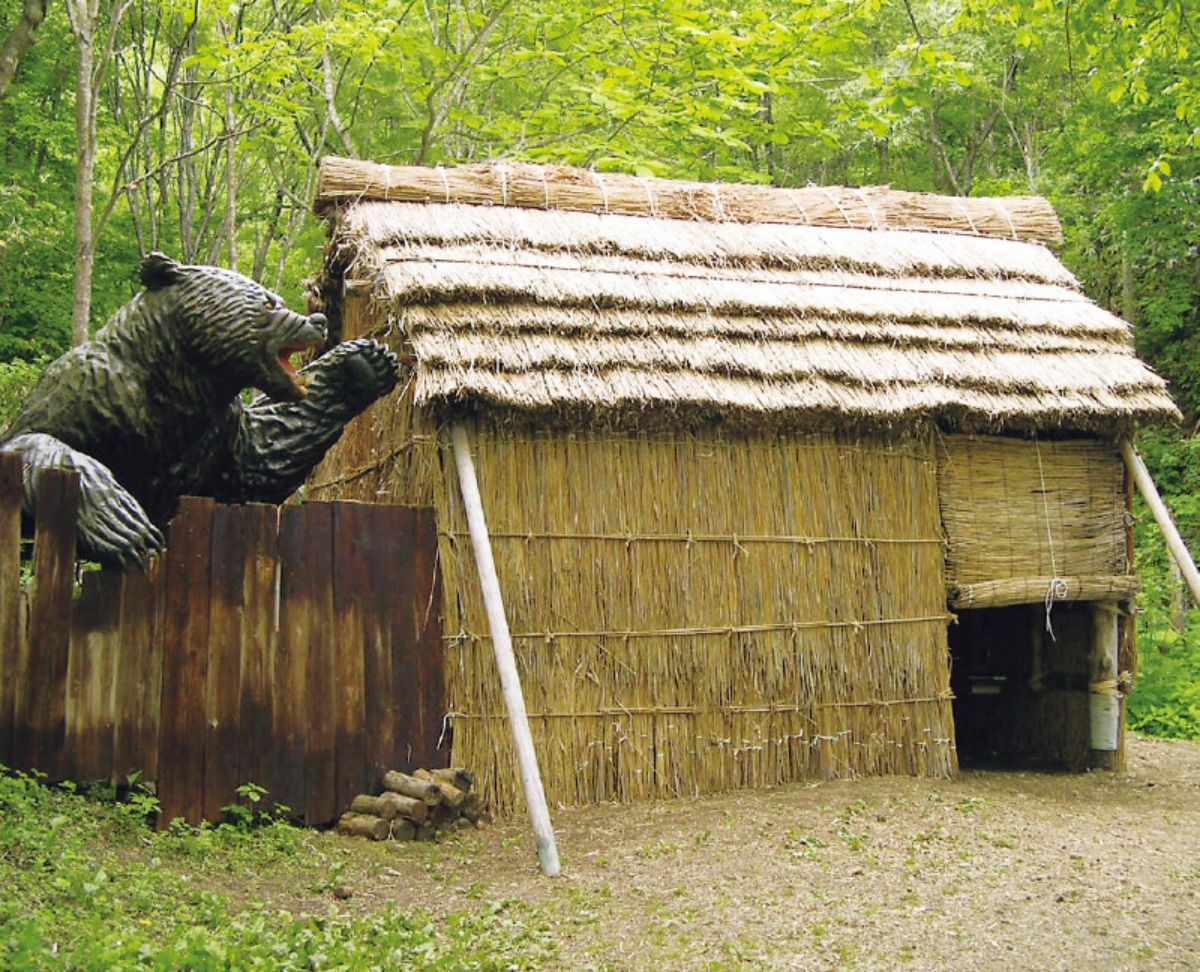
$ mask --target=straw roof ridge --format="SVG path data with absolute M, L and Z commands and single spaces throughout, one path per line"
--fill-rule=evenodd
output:
M 1061 230 L 1056 213 L 1045 199 L 1032 196 L 998 197 L 953 197 L 893 190 L 887 186 L 853 187 L 804 186 L 790 188 L 748 184 L 697 183 L 508 161 L 450 167 L 390 166 L 328 156 L 321 160 L 314 208 L 320 213 L 345 202 L 372 200 L 474 205 L 480 208 L 514 208 L 638 215 L 680 221 L 763 223 L 842 227 L 876 230 L 906 228 L 1016 240 L 1061 241 Z

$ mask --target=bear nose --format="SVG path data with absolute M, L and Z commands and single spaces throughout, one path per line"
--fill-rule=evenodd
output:
M 320 329 L 323 333 L 327 333 L 327 319 L 325 315 L 318 312 L 310 315 L 309 318 L 309 322 L 314 326 Z

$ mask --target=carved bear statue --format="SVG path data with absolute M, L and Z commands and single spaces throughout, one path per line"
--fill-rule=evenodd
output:
M 78 470 L 82 492 L 76 532 L 80 556 L 106 563 L 138 563 L 164 550 L 163 530 L 183 494 L 210 496 L 221 502 L 281 502 L 297 489 L 354 416 L 396 386 L 397 358 L 378 341 L 358 339 L 338 344 L 297 373 L 289 361 L 292 354 L 324 346 L 326 320 L 320 313 L 305 317 L 288 309 L 279 297 L 245 276 L 217 267 L 184 265 L 154 252 L 141 263 L 140 276 L 145 288 L 88 341 L 51 363 L 0 441 L 0 449 L 19 452 L 24 464 L 24 517 L 32 518 L 38 471 L 52 467 Z M 245 388 L 264 393 L 248 406 L 241 400 Z

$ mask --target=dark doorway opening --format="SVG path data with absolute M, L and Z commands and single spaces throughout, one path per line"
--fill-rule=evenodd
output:
M 951 686 L 955 696 L 953 706 L 959 762 L 962 767 L 1028 766 L 1081 770 L 1087 765 L 1089 750 L 1089 647 L 1092 635 L 1092 608 L 1090 603 L 1056 602 L 1051 609 L 1047 628 L 1047 608 L 1041 604 L 958 610 L 958 623 L 949 627 L 949 645 L 952 663 Z

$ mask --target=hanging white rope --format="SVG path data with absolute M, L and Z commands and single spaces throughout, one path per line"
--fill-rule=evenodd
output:
M 1041 492 L 1043 499 L 1044 512 L 1048 546 L 1051 563 L 1051 581 L 1045 594 L 1045 627 L 1053 642 L 1057 640 L 1052 627 L 1051 613 L 1054 602 L 1065 598 L 1069 593 L 1067 581 L 1058 575 L 1049 500 L 1038 439 L 1034 437 L 1034 442 L 1039 474 Z

